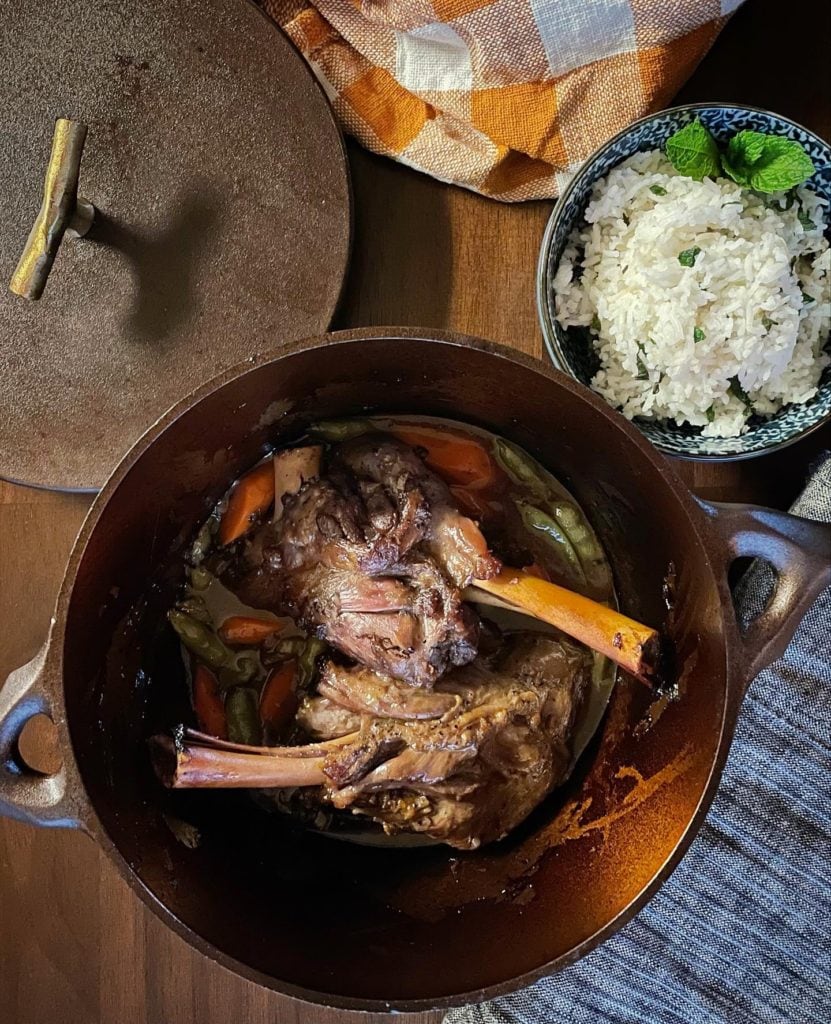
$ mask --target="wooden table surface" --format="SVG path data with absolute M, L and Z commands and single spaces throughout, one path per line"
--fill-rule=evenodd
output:
M 56 1022 L 123 1024 L 216 1024 L 235 1021 L 303 1024 L 384 1019 L 316 1009 L 267 992 L 215 966 L 166 929 L 132 894 L 91 840 L 75 832 L 37 830 L 18 823 L 0 820 L 0 1024 L 52 1024 Z M 543 351 L 534 304 L 536 255 L 551 203 L 504 206 L 432 181 L 350 145 L 356 212 L 355 254 L 345 301 L 336 326 L 396 324 L 457 329 L 507 343 L 540 357 Z M 831 28 L 831 6 L 824 0 L 801 3 L 790 13 L 778 0 L 751 0 L 732 20 L 678 100 L 744 101 L 791 116 L 827 139 L 831 138 L 831 112 L 827 67 Z M 90 499 L 0 484 L 0 678 L 32 656 L 44 637 L 65 562 Z M 680 466 L 683 477 L 703 496 L 787 506 L 798 489 L 814 452 L 831 445 L 831 427 L 779 455 L 721 467 Z M 438 1022 L 442 1014 L 413 1015 L 413 1022 Z

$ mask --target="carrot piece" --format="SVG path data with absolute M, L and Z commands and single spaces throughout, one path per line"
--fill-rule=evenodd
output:
M 222 696 L 217 680 L 213 673 L 204 665 L 197 663 L 193 671 L 193 702 L 197 718 L 203 731 L 221 739 L 227 739 L 227 719 Z
M 539 579 L 549 581 L 550 577 L 544 568 L 534 561 L 532 563 L 524 567 L 524 572 Z
M 274 500 L 274 473 L 271 460 L 267 460 L 242 477 L 233 488 L 219 528 L 219 541 L 221 545 L 226 545 L 242 536 L 253 524 L 256 518 L 266 512 Z
M 268 676 L 261 695 L 259 707 L 261 722 L 273 729 L 277 729 L 286 724 L 296 711 L 298 703 L 294 691 L 294 685 L 297 673 L 297 660 L 290 660 L 273 670 Z
M 494 479 L 494 464 L 489 454 L 481 443 L 473 439 L 438 428 L 422 426 L 396 426 L 390 432 L 403 443 L 426 450 L 425 463 L 448 483 L 453 484 L 485 486 Z
M 278 621 L 245 616 L 230 616 L 224 620 L 218 630 L 218 634 L 225 643 L 231 646 L 254 646 L 258 645 L 267 638 L 284 630 L 284 624 Z
M 513 607 L 550 624 L 594 650 L 600 652 L 643 681 L 651 685 L 663 669 L 664 644 L 658 632 L 631 619 L 614 609 L 547 581 L 535 577 L 526 571 L 506 568 L 498 575 L 488 580 L 474 580 L 473 587 L 487 592 L 503 600 Z

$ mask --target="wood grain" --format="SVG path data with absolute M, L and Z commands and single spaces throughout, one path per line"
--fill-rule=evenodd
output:
M 86 1024 L 215 1024 L 242 1020 L 256 1024 L 323 1024 L 380 1020 L 384 1018 L 323 1011 L 275 995 L 243 981 L 199 955 L 166 929 L 135 899 L 91 841 L 75 833 L 37 830 L 4 820 L 0 824 L 0 1021 L 21 1024 L 74 1021 Z M 537 251 L 551 203 L 507 207 L 427 179 L 350 146 L 357 214 L 354 263 L 337 326 L 399 324 L 445 327 L 490 337 L 538 356 L 543 353 L 533 300 Z M 751 0 L 733 20 L 681 96 L 682 100 L 741 100 L 789 114 L 827 138 L 831 136 L 831 114 L 826 69 L 831 8 L 824 0 L 800 4 L 800 18 L 783 17 L 778 0 Z M 45 633 L 70 546 L 89 502 L 89 497 L 60 495 L 0 484 L 0 679 L 35 652 Z M 705 496 L 786 506 L 798 489 L 814 452 L 831 443 L 831 427 L 779 456 L 721 467 L 681 466 L 685 479 Z M 420 1014 L 409 1018 L 416 1024 L 437 1023 L 441 1014 Z M 776 52 L 775 72 L 771 61 L 756 55 Z

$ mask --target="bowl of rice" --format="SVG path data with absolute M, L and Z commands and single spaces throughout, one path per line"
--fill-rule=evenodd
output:
M 642 430 L 657 448 L 675 456 L 710 461 L 750 458 L 793 443 L 831 418 L 831 147 L 806 129 L 773 113 L 735 105 L 698 104 L 666 110 L 634 123 L 591 156 L 565 188 L 547 224 L 539 261 L 538 308 L 547 349 L 556 366 L 598 393 Z

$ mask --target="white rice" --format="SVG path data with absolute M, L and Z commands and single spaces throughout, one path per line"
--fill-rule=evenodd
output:
M 628 418 L 666 419 L 702 427 L 705 437 L 735 437 L 746 431 L 750 415 L 770 416 L 788 403 L 803 403 L 815 396 L 820 377 L 831 356 L 824 352 L 831 320 L 831 251 L 826 237 L 828 203 L 808 189 L 761 197 L 724 178 L 697 181 L 679 174 L 659 150 L 632 156 L 595 185 L 581 226 L 572 234 L 553 280 L 557 319 L 563 327 L 590 327 L 601 364 L 591 386 Z M 680 264 L 678 254 L 697 246 L 701 250 L 691 268 Z M 665 195 L 652 193 L 651 185 L 667 190 Z M 814 225 L 805 227 L 798 217 L 800 213 Z

